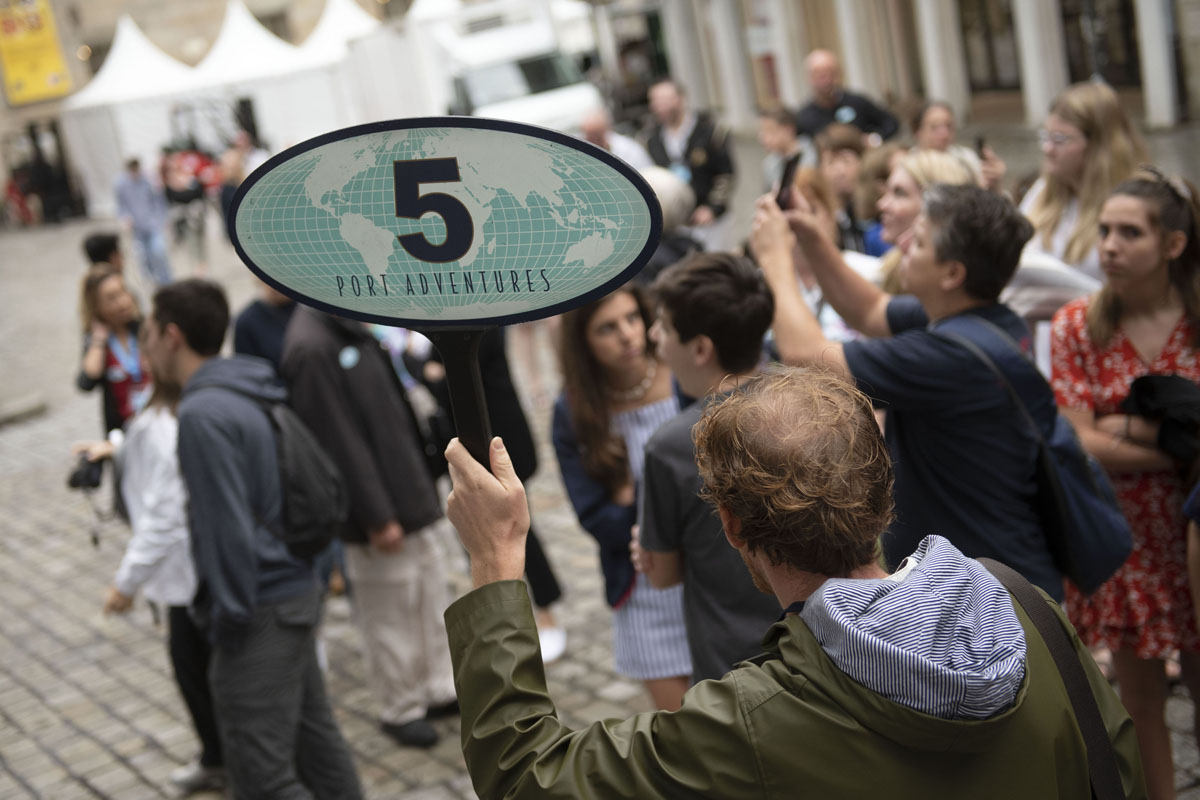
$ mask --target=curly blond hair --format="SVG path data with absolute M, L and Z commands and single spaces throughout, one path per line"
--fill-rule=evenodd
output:
M 843 576 L 878 559 L 880 537 L 894 517 L 892 464 L 867 397 L 847 381 L 823 370 L 780 367 L 771 369 L 745 382 L 729 396 L 712 401 L 693 431 L 704 499 L 732 514 L 741 524 L 740 536 L 751 551 L 762 551 L 771 563 L 826 576 Z

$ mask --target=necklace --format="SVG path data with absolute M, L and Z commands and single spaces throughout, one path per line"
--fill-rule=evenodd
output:
M 608 392 L 611 399 L 617 402 L 624 403 L 638 401 L 645 397 L 653 383 L 657 372 L 657 363 L 656 359 L 649 359 L 645 376 L 638 384 L 628 389 L 618 390 L 609 389 Z

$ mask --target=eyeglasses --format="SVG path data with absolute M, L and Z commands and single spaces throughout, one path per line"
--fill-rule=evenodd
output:
M 1070 134 L 1056 132 L 1052 132 L 1045 129 L 1040 129 L 1037 134 L 1038 143 L 1042 146 L 1050 145 L 1055 148 L 1063 147 L 1077 140 L 1080 137 Z

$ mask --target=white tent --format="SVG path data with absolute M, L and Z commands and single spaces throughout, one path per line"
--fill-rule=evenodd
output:
M 346 40 L 379 25 L 350 0 L 326 0 L 327 6 L 304 49 L 277 38 L 252 16 L 241 0 L 230 0 L 216 41 L 196 68 L 187 67 L 159 50 L 126 14 L 118 23 L 109 56 L 95 78 L 63 104 L 62 125 L 67 146 L 82 183 L 90 215 L 114 216 L 113 185 L 128 157 L 138 156 L 148 170 L 157 164 L 161 147 L 183 131 L 194 135 L 202 147 L 217 150 L 224 146 L 235 131 L 234 108 L 239 101 L 250 101 L 261 140 L 276 150 L 310 137 L 358 121 L 349 99 L 338 89 L 337 72 L 345 56 Z M 186 122 L 181 131 L 172 129 L 172 119 Z
M 118 18 L 109 54 L 98 73 L 80 90 L 65 100 L 62 105 L 63 109 L 91 107 L 174 92 L 187 82 L 192 69 L 168 55 L 151 42 L 127 13 Z
M 192 73 L 192 86 L 203 89 L 230 84 L 244 84 L 248 82 L 291 73 L 309 66 L 298 48 L 274 35 L 255 19 L 241 0 L 230 0 L 217 39 Z
M 371 33 L 380 26 L 381 22 L 361 8 L 354 0 L 326 0 L 324 8 L 313 30 L 299 48 L 311 63 L 340 63 L 347 55 L 347 43 L 351 40 Z
M 229 0 L 221 30 L 215 43 L 193 72 L 186 91 L 230 108 L 240 100 L 250 100 L 260 139 L 271 149 L 277 150 L 318 134 L 349 124 L 354 119 L 349 106 L 336 88 L 336 66 L 344 56 L 345 38 L 338 52 L 336 31 L 322 34 L 316 45 L 306 50 L 282 41 L 259 23 L 240 0 Z M 330 16 L 327 9 L 321 20 Z M 347 27 L 359 25 L 352 20 Z
M 115 214 L 114 183 L 128 157 L 138 156 L 149 169 L 156 164 L 160 147 L 169 140 L 170 132 L 169 108 L 175 94 L 190 82 L 191 68 L 167 55 L 150 41 L 127 13 L 118 20 L 110 52 L 99 71 L 84 88 L 63 101 L 61 115 L 62 130 L 71 161 L 80 178 L 91 215 L 111 216 Z

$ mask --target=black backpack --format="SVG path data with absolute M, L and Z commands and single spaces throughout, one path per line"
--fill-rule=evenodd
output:
M 248 395 L 263 408 L 273 428 L 279 466 L 283 525 L 280 531 L 256 515 L 256 520 L 283 541 L 292 555 L 310 561 L 326 549 L 340 533 L 348 518 L 348 497 L 340 470 L 298 415 L 286 404 Z

